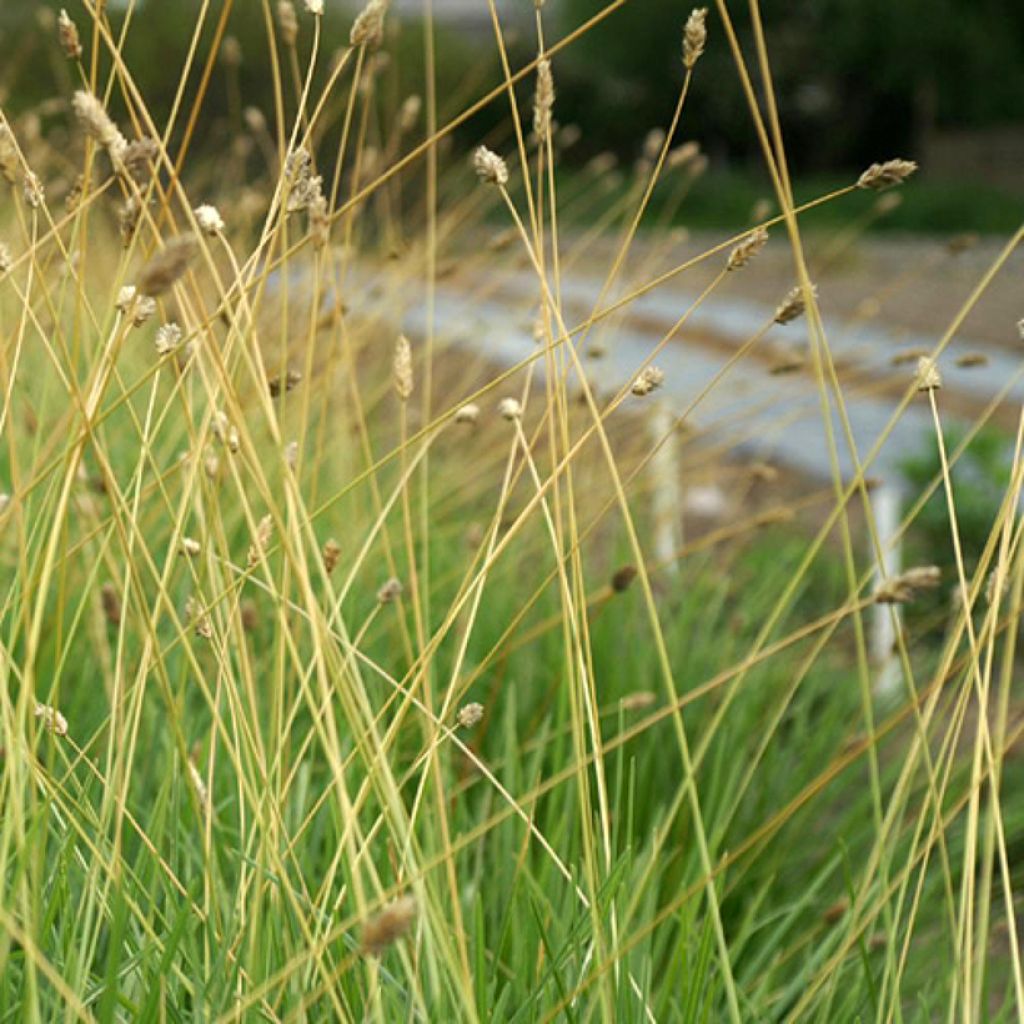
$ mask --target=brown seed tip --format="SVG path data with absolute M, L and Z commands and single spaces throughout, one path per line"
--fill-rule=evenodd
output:
M 732 271 L 739 269 L 746 265 L 752 258 L 758 254 L 768 241 L 768 232 L 763 229 L 755 229 L 731 251 L 727 263 L 727 270 Z
M 706 23 L 707 8 L 695 8 L 691 12 L 684 26 L 683 39 L 683 62 L 686 69 L 691 70 L 705 50 L 707 36 Z
M 456 717 L 457 723 L 460 727 L 468 729 L 473 727 L 479 723 L 482 719 L 484 714 L 484 706 L 476 701 L 465 705 L 459 710 Z
M 393 362 L 393 382 L 396 394 L 403 403 L 408 400 L 413 390 L 413 373 L 411 347 L 407 338 L 400 334 L 397 340 Z
M 631 585 L 638 574 L 637 568 L 632 565 L 626 565 L 615 571 L 611 579 L 611 586 L 613 591 L 617 593 L 621 593 L 627 590 Z
M 915 386 L 919 392 L 930 392 L 941 388 L 943 382 L 935 359 L 927 356 L 921 356 L 918 361 L 915 377 Z
M 474 168 L 480 180 L 485 183 L 503 187 L 508 183 L 508 171 L 505 161 L 497 154 L 481 144 L 475 151 L 473 157 Z
M 664 373 L 658 368 L 654 366 L 648 366 L 643 369 L 634 380 L 630 389 L 633 395 L 640 397 L 644 397 L 661 387 L 664 382 Z
M 938 587 L 941 581 L 941 571 L 937 566 L 931 565 L 911 568 L 878 587 L 873 598 L 876 603 L 885 604 L 906 603 L 914 600 L 919 592 Z
M 856 184 L 858 188 L 865 189 L 880 190 L 896 186 L 901 184 L 919 168 L 916 162 L 900 159 L 894 159 L 880 163 L 874 163 L 862 173 Z
M 379 955 L 407 932 L 415 920 L 417 908 L 415 900 L 412 896 L 404 896 L 392 902 L 364 924 L 361 943 L 363 951 L 370 955 Z

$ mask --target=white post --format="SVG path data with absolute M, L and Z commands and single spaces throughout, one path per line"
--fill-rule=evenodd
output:
M 875 696 L 884 700 L 898 695 L 901 679 L 900 666 L 895 650 L 899 612 L 897 605 L 878 604 L 873 607 L 870 637 L 870 655 L 877 672 L 875 684 Z M 901 544 L 899 533 L 901 510 L 901 495 L 897 487 L 884 484 L 872 493 L 871 502 L 881 553 L 881 566 L 876 569 L 876 586 L 882 579 L 891 579 L 901 572 Z
M 649 431 L 654 445 L 660 445 L 654 452 L 649 465 L 652 484 L 652 515 L 654 535 L 654 551 L 658 563 L 674 574 L 678 569 L 678 553 L 683 544 L 681 474 L 679 451 L 679 438 L 673 413 L 665 400 L 658 399 L 653 402 L 649 420 Z

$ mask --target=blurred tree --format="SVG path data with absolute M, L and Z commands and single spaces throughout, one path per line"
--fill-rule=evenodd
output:
M 859 165 L 893 152 L 913 152 L 922 135 L 936 124 L 988 124 L 1021 119 L 1024 108 L 1024 6 L 1019 0 L 850 0 L 796 0 L 761 4 L 777 100 L 793 161 L 804 169 Z M 564 55 L 559 102 L 563 119 L 579 121 L 589 137 L 623 151 L 649 127 L 667 122 L 682 79 L 680 55 L 681 31 L 688 10 L 666 0 L 630 2 L 602 22 Z M 697 67 L 682 129 L 683 137 L 700 137 L 710 151 L 740 157 L 757 155 L 757 142 L 724 31 L 712 3 L 708 16 L 709 47 Z M 748 6 L 734 3 L 728 6 L 753 79 L 759 82 Z M 565 0 L 563 28 L 574 27 L 602 9 L 604 0 Z

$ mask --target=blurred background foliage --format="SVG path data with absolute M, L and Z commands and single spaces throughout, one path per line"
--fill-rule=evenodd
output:
M 791 170 L 798 179 L 831 189 L 871 162 L 900 154 L 922 162 L 921 184 L 908 208 L 895 211 L 887 226 L 915 230 L 1011 231 L 1019 219 L 1024 184 L 1018 171 L 1024 151 L 1024 9 L 1019 0 L 899 0 L 797 0 L 761 5 Z M 630 1 L 554 58 L 558 121 L 582 128 L 580 142 L 562 156 L 567 171 L 608 149 L 629 164 L 639 155 L 647 129 L 668 123 L 683 79 L 680 46 L 683 11 L 677 3 Z M 757 143 L 723 26 L 712 5 L 709 24 L 711 42 L 699 68 L 677 138 L 699 140 L 714 171 L 694 189 L 695 226 L 736 222 L 733 214 L 769 191 Z M 0 44 L 7 59 L 0 68 L 0 103 L 14 118 L 31 109 L 61 120 L 68 112 L 51 98 L 70 94 L 74 71 L 54 44 L 57 6 L 30 0 L 0 2 Z M 238 42 L 218 58 L 192 147 L 213 153 L 249 106 L 260 109 L 274 132 L 275 105 L 269 68 L 268 28 L 260 0 L 235 0 L 224 33 Z M 175 102 L 176 77 L 166 71 L 181 66 L 202 0 L 138 4 L 127 34 L 126 59 L 151 110 L 161 118 Z M 476 18 L 447 11 L 445 0 L 435 0 L 437 46 L 446 58 L 436 66 L 441 124 L 501 80 L 485 0 Z M 378 79 L 385 111 L 395 109 L 406 94 L 424 91 L 424 31 L 415 16 L 391 16 Z M 513 68 L 533 60 L 532 3 L 499 3 Z M 330 74 L 331 56 L 344 49 L 355 6 L 328 1 L 316 87 Z M 550 0 L 544 11 L 550 42 L 602 10 L 605 0 Z M 502 122 L 507 107 L 498 102 L 462 126 L 455 142 L 466 149 Z M 194 96 L 224 4 L 214 0 L 184 100 Z M 746 6 L 730 7 L 742 50 L 756 78 L 756 56 Z M 302 17 L 301 55 L 311 45 L 310 21 Z M 526 79 L 518 89 L 526 112 L 534 84 Z M 110 7 L 111 22 L 120 31 L 125 12 Z M 341 117 L 337 111 L 323 142 L 329 146 Z M 295 94 L 284 97 L 290 115 Z M 283 46 L 277 57 L 288 66 Z

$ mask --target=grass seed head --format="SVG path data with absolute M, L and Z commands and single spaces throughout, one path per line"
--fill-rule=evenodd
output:
M 555 93 L 550 61 L 546 58 L 541 58 L 537 64 L 537 83 L 534 98 L 533 123 L 534 131 L 539 139 L 544 139 L 551 130 L 553 104 L 555 97 Z
M 101 588 L 100 596 L 105 619 L 112 625 L 119 625 L 122 619 L 122 604 L 116 588 L 112 582 L 105 582 Z
M 458 725 L 462 728 L 468 729 L 472 728 L 482 720 L 485 710 L 483 705 L 477 702 L 473 702 L 465 705 L 459 710 L 456 717 Z
M 392 577 L 385 582 L 379 589 L 377 593 L 377 598 L 380 604 L 388 604 L 393 602 L 402 594 L 404 589 L 402 583 L 396 577 Z
M 706 22 L 707 8 L 693 8 L 684 26 L 683 39 L 683 63 L 687 70 L 692 69 L 703 53 L 706 45 L 707 35 Z
M 18 177 L 18 170 L 20 163 L 17 147 L 13 134 L 9 127 L 5 124 L 0 123 L 0 174 L 12 187 L 16 184 Z
M 181 543 L 181 550 L 183 554 L 189 557 L 195 557 L 200 554 L 202 549 L 200 542 L 190 537 L 183 537 Z
M 162 356 L 168 354 L 178 347 L 182 339 L 182 330 L 176 322 L 169 322 L 158 328 L 155 336 L 154 343 L 157 353 Z
M 505 419 L 511 421 L 520 419 L 522 415 L 522 407 L 520 402 L 514 397 L 506 397 L 499 402 L 498 409 L 499 414 Z
M 506 186 L 508 179 L 508 172 L 506 163 L 500 156 L 485 146 L 481 145 L 475 151 L 473 155 L 474 168 L 479 178 L 482 182 L 500 187 Z
M 25 201 L 31 209 L 39 209 L 43 204 L 45 200 L 45 189 L 42 183 L 36 174 L 31 171 L 26 171 L 23 186 L 23 193 Z
M 727 271 L 734 271 L 743 267 L 762 250 L 768 240 L 768 232 L 763 229 L 756 229 L 743 239 L 731 252 L 727 261 Z
M 100 100 L 93 94 L 85 90 L 77 90 L 72 100 L 72 105 L 78 121 L 84 131 L 107 151 L 115 170 L 122 168 L 128 147 L 127 141 L 108 114 Z
M 384 23 L 387 10 L 386 3 L 381 0 L 370 0 L 357 16 L 350 31 L 350 44 L 354 47 L 362 46 L 371 49 L 377 48 L 383 40 Z
M 247 560 L 248 565 L 251 569 L 262 560 L 273 533 L 273 517 L 268 514 L 263 516 L 258 524 L 252 543 L 248 551 Z
M 931 565 L 911 568 L 882 585 L 875 591 L 874 602 L 882 604 L 907 603 L 914 600 L 921 591 L 937 588 L 941 581 L 941 572 L 938 566 Z
M 403 133 L 410 131 L 418 121 L 422 108 L 422 98 L 418 95 L 414 94 L 407 97 L 403 102 L 400 109 L 398 118 L 399 126 L 399 130 Z
M 915 377 L 915 386 L 919 392 L 928 392 L 940 389 L 942 385 L 942 379 L 935 359 L 928 356 L 921 356 L 918 360 Z
M 916 162 L 900 159 L 894 159 L 880 163 L 874 163 L 862 173 L 856 184 L 858 188 L 876 190 L 880 190 L 896 186 L 901 184 L 919 168 Z
M 658 368 L 652 365 L 644 368 L 633 381 L 630 389 L 633 395 L 639 397 L 644 397 L 661 387 L 664 382 L 664 373 Z
M 62 737 L 67 735 L 68 729 L 68 723 L 65 717 L 54 707 L 37 702 L 34 709 L 34 716 L 39 719 L 43 727 L 54 735 Z
M 305 0 L 305 7 L 307 12 L 312 15 L 318 17 L 323 15 L 324 11 L 324 4 L 323 0 Z
M 370 955 L 378 955 L 382 953 L 408 931 L 415 919 L 417 909 L 415 899 L 411 896 L 404 896 L 392 902 L 363 925 L 361 944 L 363 951 Z
M 8 273 L 13 266 L 13 262 L 9 248 L 5 243 L 0 242 L 0 277 Z
M 398 336 L 393 361 L 393 384 L 397 395 L 402 402 L 407 401 L 411 396 L 413 389 L 413 373 L 411 347 L 407 338 L 403 335 Z
M 174 237 L 144 265 L 137 278 L 137 285 L 140 293 L 153 297 L 158 297 L 170 289 L 186 272 L 198 249 L 197 237 L 189 233 Z
M 59 43 L 68 60 L 76 60 L 80 58 L 83 52 L 77 27 L 67 13 L 65 9 L 61 9 L 57 21 Z
M 277 19 L 283 44 L 290 47 L 296 45 L 299 29 L 298 19 L 292 0 L 279 0 L 277 7 Z
M 786 296 L 775 312 L 773 319 L 776 324 L 783 325 L 789 324 L 799 318 L 804 313 L 806 306 L 804 293 L 802 287 L 796 285 Z M 815 297 L 817 293 L 816 286 L 811 285 L 811 292 Z
M 341 548 L 338 542 L 334 538 L 330 538 L 324 543 L 322 555 L 326 574 L 331 574 L 337 566 L 341 553 Z
M 209 236 L 215 236 L 224 232 L 225 224 L 217 208 L 209 204 L 202 204 L 193 211 L 200 231 Z
M 480 414 L 480 407 L 474 403 L 467 403 L 456 411 L 454 418 L 455 422 L 461 424 L 474 425 L 478 422 Z
M 639 573 L 637 569 L 634 565 L 625 565 L 616 570 L 611 579 L 611 587 L 614 592 L 619 593 L 626 591 L 631 585 Z

